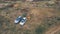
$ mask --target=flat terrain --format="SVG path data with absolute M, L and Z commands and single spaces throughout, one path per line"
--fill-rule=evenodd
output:
M 52 0 L 54 1 L 41 1 L 37 2 L 39 1 L 35 2 L 30 2 L 32 1 L 28 2 L 30 1 L 24 1 L 26 2 L 22 1 L 16 1 L 4 2 L 0 2 L 0 34 L 60 34 L 60 1 Z M 27 13 L 26 18 L 27 16 L 27 21 L 23 27 L 22 28 L 20 24 L 14 24 L 14 21 L 17 17 L 22 15 L 22 14 L 26 13 Z M 2 5 L 2 6 L 1 7 L 1 5 Z

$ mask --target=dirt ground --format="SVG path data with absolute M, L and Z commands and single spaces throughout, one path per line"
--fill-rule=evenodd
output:
M 37 2 L 25 2 L 17 1 L 15 4 L 14 1 L 12 5 L 8 5 L 8 8 L 7 6 L 5 7 L 0 8 L 0 34 L 60 34 L 59 31 L 60 33 L 60 2 L 57 2 L 56 0 L 54 1 L 50 1 L 51 2 L 53 3 L 49 3 L 49 1 L 43 1 Z M 26 13 L 27 13 L 27 17 L 26 15 L 27 19 L 27 21 L 23 27 L 22 28 L 20 24 L 15 24 L 14 21 L 17 17 L 22 15 L 22 14 Z M 4 3 L 3 1 L 2 3 Z M 7 3 L 6 2 L 6 4 L 7 4 Z M 7 8 L 6 9 L 6 7 L 7 7 Z M 29 18 L 28 19 L 28 17 L 29 17 Z

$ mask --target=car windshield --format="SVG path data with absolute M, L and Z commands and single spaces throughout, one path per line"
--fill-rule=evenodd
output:
M 18 20 L 20 20 L 20 18 L 15 19 Z
M 25 21 L 23 18 L 21 22 L 24 23 Z

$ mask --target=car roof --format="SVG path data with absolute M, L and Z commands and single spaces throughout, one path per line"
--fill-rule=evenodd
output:
M 26 19 L 27 18 L 23 19 L 22 18 L 21 23 L 23 21 L 24 23 Z
M 21 18 L 21 16 L 18 16 L 18 18 Z
M 26 19 L 26 17 L 23 17 L 23 19 Z

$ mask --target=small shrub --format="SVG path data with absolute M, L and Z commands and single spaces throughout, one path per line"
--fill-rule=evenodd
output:
M 37 34 L 44 34 L 42 33 L 46 30 L 46 26 L 43 25 L 39 26 L 38 29 L 37 27 L 35 31 L 36 33 Z

